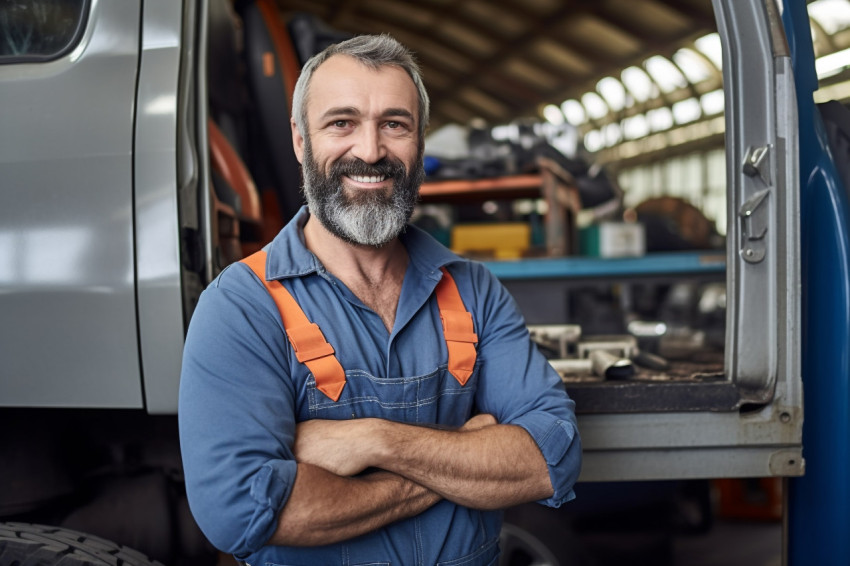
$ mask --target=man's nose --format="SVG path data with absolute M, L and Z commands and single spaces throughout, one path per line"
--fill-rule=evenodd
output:
M 366 163 L 372 164 L 377 162 L 386 157 L 387 151 L 378 128 L 367 126 L 363 126 L 358 129 L 356 140 L 351 150 L 352 155 L 360 159 Z

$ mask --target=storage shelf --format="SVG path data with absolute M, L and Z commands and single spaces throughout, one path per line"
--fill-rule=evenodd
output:
M 504 280 L 537 279 L 563 279 L 609 277 L 635 277 L 669 275 L 704 274 L 719 274 L 725 272 L 725 253 L 720 251 L 702 251 L 700 252 L 683 252 L 653 253 L 640 257 L 618 258 L 567 257 L 551 258 L 529 258 L 505 261 L 489 261 L 483 262 L 497 278 Z
M 491 178 L 473 179 L 465 180 L 461 179 L 455 180 L 430 181 L 422 184 L 420 188 L 420 198 L 423 203 L 464 201 L 469 202 L 480 201 L 492 199 L 535 198 L 541 197 L 541 190 L 543 183 L 541 175 L 537 174 L 528 174 Z

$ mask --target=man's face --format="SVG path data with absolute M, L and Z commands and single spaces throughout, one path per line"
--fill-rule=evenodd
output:
M 307 99 L 306 140 L 292 127 L 296 153 L 303 166 L 305 192 L 311 212 L 332 233 L 350 243 L 379 247 L 395 238 L 403 229 L 412 212 L 424 174 L 422 163 L 422 150 L 418 133 L 418 96 L 413 82 L 403 69 L 391 65 L 372 70 L 348 56 L 337 55 L 332 57 L 317 69 L 312 78 Z

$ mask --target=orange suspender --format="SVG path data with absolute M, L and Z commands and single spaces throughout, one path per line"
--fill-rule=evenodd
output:
M 443 276 L 437 285 L 435 291 L 443 327 L 444 335 L 448 351 L 448 370 L 463 387 L 472 374 L 477 355 L 474 344 L 479 340 L 474 332 L 472 317 L 463 304 L 455 282 L 445 267 L 441 268 Z
M 311 323 L 295 300 L 282 284 L 265 280 L 266 251 L 261 250 L 242 260 L 249 267 L 265 286 L 277 305 L 288 338 L 295 352 L 298 361 L 307 365 L 316 380 L 317 388 L 334 401 L 338 400 L 346 381 L 344 370 L 335 356 L 333 347 L 327 342 L 317 324 Z M 477 341 L 477 336 L 473 331 L 472 316 L 465 308 L 453 279 L 445 268 L 441 268 L 443 275 L 435 290 L 448 352 L 448 370 L 463 387 L 472 373 L 477 354 L 474 345 Z
M 281 283 L 266 280 L 265 273 L 266 251 L 260 250 L 241 261 L 249 266 L 263 283 L 278 307 L 286 334 L 295 352 L 298 361 L 305 364 L 313 374 L 316 381 L 317 388 L 334 401 L 338 400 L 346 382 L 344 370 L 334 354 L 334 349 L 326 340 L 318 325 L 311 323 L 295 300 L 285 287 Z

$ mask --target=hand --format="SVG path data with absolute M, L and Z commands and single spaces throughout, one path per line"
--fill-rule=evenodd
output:
M 299 423 L 296 428 L 296 436 L 293 450 L 297 462 L 313 464 L 340 476 L 354 476 L 371 466 L 368 456 L 368 448 L 370 444 L 370 419 L 358 419 L 343 421 L 315 419 Z
M 297 424 L 294 451 L 296 461 L 316 465 L 337 475 L 347 477 L 356 475 L 368 468 L 377 465 L 373 460 L 373 448 L 377 447 L 380 426 L 372 426 L 380 423 L 379 419 L 356 419 L 343 421 L 314 419 Z M 488 414 L 479 414 L 470 418 L 459 430 L 466 432 L 497 424 L 496 418 Z
M 465 431 L 477 430 L 489 426 L 498 424 L 496 418 L 489 414 L 484 413 L 473 416 L 458 430 Z

